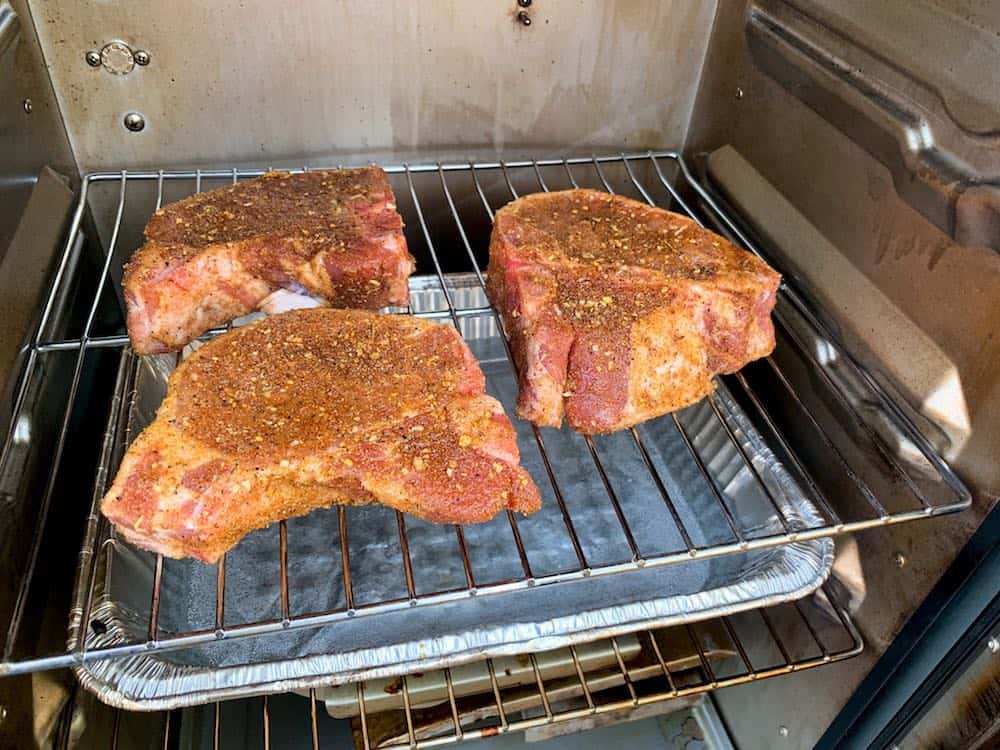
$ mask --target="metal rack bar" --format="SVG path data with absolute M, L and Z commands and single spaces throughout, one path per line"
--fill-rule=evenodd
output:
M 596 706 L 591 693 L 587 679 L 582 668 L 576 647 L 570 644 L 569 648 L 571 656 L 580 686 L 588 706 L 592 712 L 596 710 Z
M 695 647 L 701 667 L 708 681 L 708 685 L 712 690 L 719 686 L 719 682 L 710 665 L 709 660 L 701 643 L 700 640 L 690 624 L 685 624 L 684 626 L 691 643 Z
M 554 493 L 581 569 L 585 569 L 589 567 L 560 487 L 555 477 L 549 457 L 544 445 L 544 441 L 538 426 L 532 425 L 533 436 L 546 470 L 546 474 Z M 443 170 L 439 169 L 441 186 L 464 247 L 481 289 L 486 290 L 485 280 L 468 238 L 466 231 L 458 212 Z M 490 307 L 490 313 L 501 334 L 501 338 L 508 363 L 512 372 L 516 377 L 516 369 L 513 364 L 513 358 L 507 336 L 505 335 L 502 321 L 494 309 Z M 492 221 L 493 213 L 474 171 L 472 173 L 476 191 Z
M 676 427 L 683 439 L 685 444 L 707 483 L 712 488 L 714 496 L 718 503 L 737 542 L 741 544 L 745 543 L 742 533 L 738 527 L 732 514 L 725 501 L 721 491 L 714 480 L 694 446 L 692 441 L 682 423 L 674 411 L 671 416 Z M 615 194 L 614 190 L 604 174 L 596 157 L 592 157 L 591 161 L 605 190 L 611 194 Z M 648 193 L 639 184 L 635 179 L 634 175 L 628 165 L 626 160 L 625 165 L 632 180 L 651 205 L 654 205 Z M 594 450 L 589 436 L 586 437 L 587 441 L 602 477 L 605 478 L 604 471 Z M 620 510 L 617 500 L 612 494 L 612 501 L 614 504 L 616 512 Z M 672 515 L 679 521 L 679 515 L 672 511 Z M 669 504 L 669 497 L 664 493 L 664 497 Z M 693 549 L 692 545 L 688 544 L 689 553 Z M 574 187 L 578 186 L 575 180 L 572 180 Z M 686 537 L 686 531 L 681 533 Z M 619 514 L 619 521 L 623 519 Z M 778 516 L 782 515 L 779 509 Z M 609 495 L 611 493 L 609 485 Z M 785 530 L 787 534 L 787 524 Z
M 820 318 L 798 291 L 785 285 L 782 290 L 797 310 L 852 366 L 878 398 L 883 407 L 900 423 L 906 428 L 907 437 L 912 440 L 927 461 L 932 465 L 959 500 L 963 508 L 971 504 L 971 492 L 945 461 L 933 448 L 911 419 L 889 395 L 873 376 L 843 345 L 838 338 Z M 672 157 L 660 154 L 654 156 L 651 152 L 651 158 L 675 158 L 684 177 L 717 218 L 720 224 L 734 234 L 745 248 L 766 260 L 765 256 L 760 250 L 719 205 L 707 189 L 693 175 L 685 159 L 676 154 Z M 821 371 L 825 373 L 825 369 L 816 361 Z
M 751 471 L 775 512 L 784 532 L 793 540 L 797 537 L 790 527 L 784 513 L 769 487 L 747 454 L 744 446 L 736 437 L 731 426 L 721 413 L 717 404 L 715 394 L 710 394 L 706 399 L 715 413 L 718 420 L 723 426 L 730 441 L 736 448 L 743 461 L 744 465 Z M 637 179 L 628 161 L 623 155 L 623 163 L 630 180 L 640 193 L 647 204 L 651 206 L 657 206 L 651 195 L 641 184 Z M 614 195 L 614 191 L 604 177 L 599 165 L 595 160 L 595 166 L 607 191 Z
M 281 619 L 286 622 L 290 620 L 289 590 L 288 579 L 287 525 L 283 519 L 279 524 L 279 546 L 280 568 L 281 594 Z
M 485 660 L 497 713 L 494 724 L 483 725 L 481 717 L 478 728 L 461 730 L 461 715 L 454 700 L 454 690 L 446 671 L 452 731 L 442 729 L 417 740 L 408 684 L 403 680 L 401 686 L 406 722 L 406 736 L 398 741 L 383 741 L 374 746 L 368 734 L 363 731 L 364 748 L 433 748 L 466 740 L 522 731 L 544 725 L 656 703 L 817 667 L 856 656 L 863 648 L 861 637 L 841 606 L 831 598 L 835 616 L 833 621 L 840 624 L 850 644 L 838 650 L 828 648 L 816 631 L 803 621 L 806 631 L 802 634 L 817 641 L 823 656 L 792 660 L 786 645 L 766 616 L 767 610 L 760 610 L 762 620 L 783 657 L 783 662 L 766 669 L 754 670 L 742 639 L 725 616 L 716 619 L 725 630 L 745 668 L 745 672 L 729 677 L 720 677 L 712 667 L 712 660 L 691 624 L 678 625 L 663 631 L 669 640 L 671 631 L 684 632 L 699 666 L 700 677 L 682 687 L 678 686 L 652 631 L 644 633 L 659 671 L 651 675 L 645 661 L 627 663 L 615 638 L 606 639 L 615 656 L 617 685 L 625 687 L 628 697 L 620 698 L 606 688 L 596 692 L 591 687 L 576 649 L 571 646 L 570 652 L 585 707 L 571 701 L 554 704 L 549 695 L 535 655 L 529 654 L 535 697 L 531 702 L 541 708 L 541 715 L 530 710 L 511 717 L 505 710 L 496 678 L 496 667 L 491 659 Z M 364 731 L 370 716 L 359 699 L 360 721 Z M 663 685 L 657 689 L 656 680 L 662 680 Z M 824 587 L 823 595 L 829 598 L 830 594 Z M 640 694 L 639 683 L 645 686 Z M 688 680 L 694 675 L 688 670 Z
M 268 696 L 264 695 L 262 703 L 263 744 L 265 748 L 271 748 L 270 714 Z
M 9 661 L 13 653 L 38 559 L 54 490 L 67 440 L 74 405 L 81 380 L 89 336 L 109 273 L 112 259 L 116 248 L 126 201 L 126 174 L 123 170 L 120 175 L 121 182 L 113 232 L 100 274 L 96 291 L 85 321 L 79 351 L 77 356 L 58 435 L 51 461 L 53 467 L 45 487 L 33 538 L 30 547 L 24 574 L 21 580 L 11 617 L 3 652 L 3 662 Z M 47 318 L 50 306 L 48 302 L 42 318 Z M 89 620 L 89 608 L 85 612 L 84 619 Z M 54 287 L 49 302 L 54 298 Z M 19 408 L 15 407 L 15 420 Z M 79 645 L 83 647 L 83 638 Z
M 461 741 L 523 731 L 527 729 L 643 706 L 812 668 L 854 657 L 864 648 L 860 635 L 844 609 L 826 587 L 813 596 L 828 599 L 832 609 L 827 615 L 826 640 L 803 615 L 800 623 L 781 636 L 771 623 L 767 609 L 759 611 L 758 627 L 766 629 L 782 655 L 781 662 L 765 669 L 754 671 L 742 638 L 724 616 L 709 622 L 721 625 L 746 668 L 743 673 L 721 678 L 711 665 L 715 659 L 726 659 L 725 651 L 712 656 L 689 623 L 639 635 L 649 648 L 629 659 L 615 637 L 602 641 L 614 654 L 614 667 L 600 667 L 589 676 L 575 647 L 569 647 L 577 682 L 580 686 L 579 698 L 567 697 L 565 682 L 558 688 L 548 686 L 537 656 L 529 653 L 530 684 L 518 686 L 517 712 L 509 712 L 502 699 L 493 659 L 483 662 L 490 677 L 488 692 L 497 711 L 492 719 L 477 713 L 463 716 L 450 670 L 443 670 L 446 694 L 441 703 L 449 718 L 428 727 L 418 714 L 408 677 L 399 678 L 400 708 L 388 710 L 402 711 L 401 735 L 393 741 L 371 736 L 373 713 L 369 713 L 363 682 L 354 686 L 362 745 L 366 750 L 400 748 L 419 750 L 453 744 Z M 684 675 L 685 685 L 680 688 L 658 644 L 658 636 L 671 643 L 689 642 L 675 657 L 685 662 L 696 658 L 698 667 L 680 666 L 677 674 Z M 259 705 L 252 697 L 246 707 L 259 712 L 264 749 L 274 745 L 270 699 L 265 696 Z M 815 640 L 823 656 L 792 660 L 785 638 Z M 308 692 L 309 731 L 313 749 L 320 748 L 317 696 L 315 689 Z M 213 747 L 219 747 L 222 739 L 221 702 L 211 705 Z M 111 747 L 118 747 L 123 711 L 112 708 Z M 161 746 L 171 746 L 173 720 L 170 712 L 165 713 Z M 827 643 L 845 643 L 833 649 Z M 600 686 L 595 691 L 591 679 Z
M 655 655 L 657 662 L 668 685 L 671 697 L 677 697 L 678 693 L 678 689 L 672 675 L 670 670 L 665 661 L 660 648 L 652 631 L 648 631 L 646 634 L 650 645 Z
M 416 601 L 416 595 L 412 563 L 409 548 L 409 543 L 405 527 L 405 520 L 403 514 L 397 511 L 396 514 L 397 525 L 402 557 L 404 565 L 404 572 L 408 596 L 411 603 Z
M 224 553 L 217 564 L 217 587 L 215 617 L 215 626 L 216 634 L 224 632 L 225 595 L 226 565 L 226 556 Z
M 654 466 L 640 432 L 632 430 L 632 439 L 683 541 L 684 549 L 643 556 L 629 525 L 623 497 L 617 497 L 602 466 L 600 452 L 592 441 L 587 446 L 634 559 L 594 566 L 586 558 L 574 521 L 572 504 L 559 485 L 540 430 L 531 430 L 577 561 L 569 569 L 537 576 L 531 569 L 528 549 L 512 514 L 507 515 L 524 576 L 477 586 L 461 528 L 456 530 L 466 585 L 453 590 L 417 594 L 403 518 L 398 519 L 408 599 L 354 605 L 346 510 L 338 510 L 346 606 L 319 612 L 291 613 L 287 561 L 287 529 L 281 527 L 281 617 L 251 622 L 224 623 L 225 564 L 220 565 L 215 628 L 179 633 L 162 634 L 158 628 L 163 559 L 155 561 L 146 640 L 87 648 L 85 643 L 99 550 L 111 551 L 105 540 L 114 539 L 96 508 L 100 493 L 96 492 L 85 533 L 74 606 L 74 648 L 66 652 L 14 660 L 12 656 L 21 617 L 19 608 L 9 624 L 0 676 L 87 663 L 99 660 L 182 649 L 223 639 L 247 638 L 288 629 L 322 627 L 348 618 L 382 614 L 417 605 L 430 607 L 474 594 L 485 595 L 514 591 L 530 586 L 555 585 L 591 576 L 612 575 L 632 570 L 779 546 L 964 509 L 971 500 L 966 489 L 908 420 L 874 384 L 888 416 L 896 421 L 934 467 L 956 499 L 942 502 L 923 497 L 904 479 L 920 509 L 889 513 L 829 437 L 776 363 L 768 358 L 768 365 L 810 425 L 833 450 L 836 464 L 855 485 L 877 517 L 840 517 L 834 510 L 782 434 L 766 405 L 741 374 L 734 377 L 811 490 L 824 521 L 806 530 L 790 529 L 781 512 L 782 531 L 748 539 L 742 532 L 738 513 L 728 504 L 716 477 L 693 444 L 684 421 L 674 414 L 672 420 L 699 475 L 706 480 L 732 536 L 718 544 L 695 545 L 678 508 L 683 498 L 672 498 Z M 125 335 L 91 336 L 91 325 L 105 287 L 120 228 L 128 187 L 135 181 L 156 181 L 157 205 L 161 205 L 166 181 L 193 179 L 198 190 L 205 179 L 237 180 L 262 173 L 229 169 L 103 173 L 85 176 L 60 263 L 39 325 L 29 346 L 15 413 L 21 408 L 29 383 L 43 357 L 57 351 L 73 351 L 76 355 L 76 384 L 88 350 L 122 348 L 122 370 L 129 378 L 136 364 Z M 453 221 L 481 290 L 486 282 L 448 178 L 456 172 L 470 176 L 482 207 L 491 220 L 494 214 L 479 176 L 488 172 L 498 174 L 513 196 L 515 169 L 534 178 L 543 191 L 548 188 L 542 168 L 561 168 L 573 186 L 579 184 L 573 170 L 586 170 L 610 190 L 606 166 L 623 166 L 639 193 L 651 200 L 652 194 L 633 170 L 634 164 L 651 164 L 659 181 L 681 208 L 698 221 L 697 213 L 665 176 L 660 161 L 668 160 L 680 167 L 681 178 L 697 193 L 717 223 L 757 253 L 674 151 L 463 164 L 403 165 L 386 169 L 406 181 L 435 272 L 449 308 L 411 315 L 448 320 L 458 328 L 463 320 L 490 316 L 503 332 L 503 322 L 490 306 L 460 307 L 442 266 L 413 174 L 437 175 L 447 208 L 445 221 Z M 97 183 L 117 184 L 119 195 L 111 241 L 90 306 L 91 315 L 79 339 L 45 339 L 58 292 L 79 249 L 80 224 L 89 194 Z M 73 387 L 63 415 L 63 429 L 56 444 L 56 463 L 67 447 L 66 428 L 77 392 Z M 18 607 L 22 607 L 32 583 L 32 564 L 20 582 Z M 110 453 L 101 463 L 95 488 L 100 486 L 115 463 Z M 732 441 L 735 436 L 716 403 L 710 402 L 716 420 L 722 420 Z M 53 470 L 41 508 L 49 507 L 55 474 Z M 740 452 L 752 475 L 759 481 L 746 453 Z M 514 367 L 506 336 L 502 336 L 509 364 Z M 203 336 L 204 340 L 227 330 L 222 327 Z M 42 523 L 33 547 L 37 556 Z M 891 456 L 879 456 L 891 468 Z M 793 293 L 783 286 L 781 295 Z
M 463 738 L 463 733 L 461 721 L 458 712 L 452 677 L 450 668 L 445 668 L 444 673 L 449 704 L 451 712 L 456 739 L 460 742 Z
M 461 325 L 457 316 L 453 296 L 445 277 L 429 230 L 424 215 L 408 166 L 403 164 L 409 190 L 424 238 L 433 263 L 434 269 L 447 304 L 455 329 L 462 335 Z M 524 572 L 529 579 L 533 577 L 527 555 L 514 513 L 508 510 L 506 514 L 517 547 Z
M 338 506 L 338 518 L 340 542 L 343 582 L 345 593 L 346 609 L 348 614 L 354 613 L 353 592 L 348 544 L 346 514 L 346 510 L 344 506 Z
M 310 689 L 309 693 L 310 707 L 310 713 L 311 735 L 313 750 L 319 750 L 320 744 L 318 727 L 316 697 L 315 689 Z

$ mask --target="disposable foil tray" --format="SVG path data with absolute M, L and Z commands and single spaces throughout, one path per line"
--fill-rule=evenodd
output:
M 104 523 L 94 546 L 100 555 L 92 585 L 90 619 L 84 624 L 86 650 L 140 643 L 134 656 L 88 661 L 75 668 L 82 683 L 107 703 L 132 710 L 161 710 L 223 699 L 393 676 L 501 656 L 537 651 L 774 604 L 808 595 L 824 581 L 833 563 L 833 541 L 827 538 L 800 540 L 795 533 L 824 523 L 814 507 L 721 382 L 715 396 L 679 413 L 588 442 L 568 429 L 535 431 L 530 424 L 515 418 L 523 464 L 543 492 L 543 508 L 531 517 L 514 519 L 502 514 L 489 523 L 462 528 L 428 524 L 379 506 L 321 510 L 251 534 L 226 556 L 224 570 L 190 560 L 161 560 L 155 557 L 124 542 Z M 487 376 L 487 387 L 513 418 L 517 383 L 497 323 L 474 275 L 447 276 L 455 314 L 451 314 L 437 277 L 413 278 L 411 313 L 458 325 Z M 120 380 L 125 417 L 112 423 L 119 449 L 153 419 L 177 356 L 134 357 L 125 353 L 129 376 Z M 782 537 L 782 542 L 756 548 L 755 539 Z M 109 457 L 108 476 L 118 467 Z

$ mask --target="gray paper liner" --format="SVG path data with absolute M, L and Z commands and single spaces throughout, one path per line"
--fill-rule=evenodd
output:
M 590 640 L 775 604 L 808 595 L 824 581 L 833 565 L 833 540 L 822 539 L 467 598 L 366 615 L 363 605 L 406 596 L 394 512 L 382 507 L 348 508 L 348 536 L 357 616 L 312 629 L 294 628 L 266 635 L 229 639 L 187 649 L 88 663 L 75 669 L 82 684 L 106 703 L 131 710 L 162 710 L 229 698 L 335 684 L 439 668 L 493 656 L 551 649 Z M 565 429 L 541 431 L 554 471 L 590 566 L 595 569 L 630 557 L 628 545 L 582 437 Z M 749 470 L 707 401 L 680 412 L 680 417 L 746 538 L 782 533 L 782 527 L 754 472 Z M 319 510 L 287 523 L 289 596 L 293 616 L 345 607 L 336 508 Z M 637 430 L 695 545 L 701 547 L 733 541 L 714 494 L 684 445 L 669 416 L 642 424 Z M 146 640 L 155 557 L 115 539 L 105 544 L 110 559 L 96 586 L 93 616 L 108 628 L 101 636 L 87 627 L 87 648 Z M 685 547 L 628 431 L 594 440 L 644 559 Z M 225 626 L 280 617 L 277 525 L 250 534 L 227 556 Z M 578 564 L 529 424 L 515 418 L 523 464 L 543 491 L 543 509 L 518 523 L 536 579 Z M 161 633 L 178 633 L 214 627 L 217 568 L 192 561 L 164 561 L 159 624 Z M 820 525 L 823 520 L 722 385 L 715 401 L 793 530 Z M 406 518 L 417 596 L 466 584 L 453 529 Z M 507 519 L 502 515 L 489 523 L 464 528 L 478 587 L 523 575 Z M 487 375 L 488 389 L 513 416 L 517 389 L 492 315 L 461 318 L 462 330 Z M 143 357 L 138 366 L 136 396 L 128 419 L 131 438 L 153 418 L 175 358 Z M 444 309 L 444 299 L 435 278 L 413 278 L 413 310 Z M 473 276 L 449 276 L 456 307 L 479 306 L 486 302 Z

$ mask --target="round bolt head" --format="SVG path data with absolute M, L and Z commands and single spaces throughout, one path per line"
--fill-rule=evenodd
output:
M 101 51 L 101 63 L 108 72 L 118 75 L 125 75 L 129 73 L 134 69 L 135 63 L 135 59 L 131 48 L 123 42 L 117 41 L 106 44 Z
M 518 0 L 518 5 L 523 8 L 527 8 L 528 7 L 532 4 L 532 0 Z
M 150 60 L 150 56 L 148 52 L 144 50 L 136 50 L 133 55 L 134 57 L 135 63 L 141 66 L 145 66 L 149 64 Z
M 101 56 L 99 52 L 95 50 L 91 50 L 86 52 L 85 57 L 86 63 L 92 67 L 97 67 L 101 65 Z
M 145 125 L 145 119 L 139 112 L 131 112 L 126 114 L 123 121 L 124 126 L 131 132 L 138 132 L 144 129 Z
M 1000 637 L 993 637 L 988 640 L 987 646 L 991 653 L 996 654 L 1000 653 Z
M 904 567 L 906 563 L 906 559 L 904 555 L 900 552 L 895 552 L 893 558 L 894 562 L 896 566 L 900 568 Z
M 784 737 L 788 737 L 789 733 L 788 727 L 783 725 L 778 728 L 778 732 L 779 736 Z
M 31 114 L 33 110 L 33 101 L 29 98 L 25 98 L 22 103 L 23 110 L 27 114 Z
M 741 100 L 744 98 L 745 94 L 744 89 L 743 91 L 742 87 L 737 87 L 735 93 L 736 99 Z

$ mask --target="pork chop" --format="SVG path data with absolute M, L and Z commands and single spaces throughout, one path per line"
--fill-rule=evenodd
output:
M 564 418 L 574 430 L 589 434 L 616 431 L 696 402 L 714 390 L 713 376 L 738 370 L 748 362 L 772 352 L 775 342 L 770 316 L 781 277 L 761 260 L 683 216 L 619 196 L 583 189 L 526 196 L 505 206 L 496 214 L 490 247 L 487 290 L 509 333 L 519 373 L 518 415 L 539 425 L 558 427 Z
M 520 465 L 514 429 L 496 400 L 484 394 L 485 378 L 464 341 L 453 328 L 405 316 L 318 308 L 288 312 L 233 330 L 200 347 L 175 370 L 155 420 L 130 447 L 100 508 L 129 542 L 171 557 L 189 556 L 212 563 L 251 530 L 331 504 L 381 503 L 435 523 L 470 523 L 486 521 L 505 508 L 530 514 L 540 506 L 539 490 Z
M 274 291 L 284 289 L 319 298 L 334 307 L 371 308 L 408 304 L 408 277 L 414 270 L 389 182 L 381 168 L 366 168 L 294 174 L 275 172 L 220 189 L 194 195 L 157 210 L 145 228 L 146 242 L 133 256 L 123 272 L 128 330 L 136 353 L 147 354 L 178 350 L 204 332 L 257 309 Z

